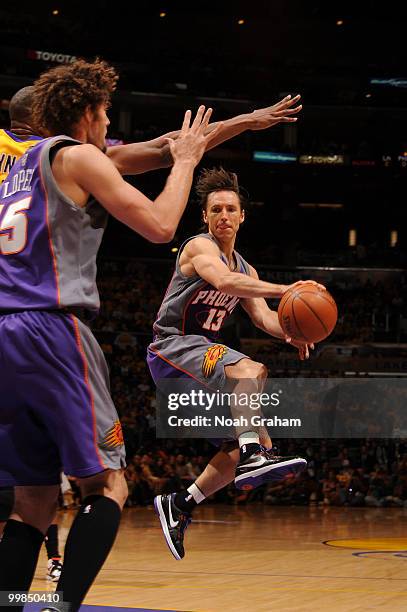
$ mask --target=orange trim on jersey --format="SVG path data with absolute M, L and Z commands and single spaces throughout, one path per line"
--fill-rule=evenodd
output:
M 89 376 L 88 365 L 80 334 L 80 331 L 77 318 L 73 315 L 69 315 L 73 323 L 76 342 L 79 351 L 82 359 L 84 371 L 84 377 L 85 383 L 88 389 L 91 405 L 92 416 L 93 426 L 94 444 L 97 456 L 99 460 L 100 464 L 103 469 L 107 469 L 103 462 L 99 452 L 97 441 L 97 432 L 94 399 L 89 380 Z
M 49 220 L 49 216 L 48 195 L 43 178 L 41 164 L 41 157 L 38 165 L 39 169 L 40 177 L 45 196 L 46 221 L 48 232 L 48 238 L 50 251 L 53 263 L 54 274 L 57 292 L 57 303 L 59 307 L 61 304 L 60 294 L 59 279 L 57 264 L 51 237 L 51 230 Z
M 178 366 L 162 355 L 157 349 L 153 348 L 150 347 L 149 351 L 150 350 L 156 354 L 160 358 L 177 370 L 181 371 L 182 372 L 195 380 L 201 384 L 202 384 L 209 388 L 209 385 L 204 382 L 205 381 L 200 380 L 197 378 L 191 373 Z

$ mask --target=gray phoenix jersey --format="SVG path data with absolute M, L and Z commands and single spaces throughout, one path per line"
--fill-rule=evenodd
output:
M 186 244 L 194 238 L 201 237 L 213 241 L 218 247 L 216 239 L 208 233 L 192 237 L 183 243 L 178 254 L 174 273 L 168 287 L 153 327 L 155 339 L 165 338 L 171 335 L 187 335 L 194 334 L 204 336 L 211 340 L 216 341 L 220 331 L 226 320 L 232 313 L 239 302 L 240 298 L 223 293 L 208 283 L 199 276 L 186 277 L 181 273 L 179 262 L 182 251 Z M 236 262 L 236 272 L 249 275 L 249 264 L 242 258 L 240 254 L 234 251 L 234 255 Z M 220 259 L 228 265 L 226 257 L 220 252 Z
M 82 209 L 61 192 L 53 176 L 50 158 L 61 147 L 81 144 L 62 135 L 44 140 L 26 152 L 15 164 L 0 188 L 0 311 L 45 310 L 81 307 L 97 313 L 99 306 L 99 297 L 96 285 L 96 257 L 107 221 L 108 213 L 93 199 Z

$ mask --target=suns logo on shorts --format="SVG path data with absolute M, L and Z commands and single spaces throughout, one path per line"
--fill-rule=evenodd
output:
M 115 448 L 124 444 L 123 434 L 121 425 L 119 420 L 116 420 L 111 428 L 108 430 L 103 439 L 101 446 L 105 448 L 110 449 Z
M 209 378 L 214 373 L 215 367 L 218 361 L 221 360 L 228 349 L 223 345 L 218 344 L 208 348 L 205 353 L 202 365 L 202 372 L 205 378 Z

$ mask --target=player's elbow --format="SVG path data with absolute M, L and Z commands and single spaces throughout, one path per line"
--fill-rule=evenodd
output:
M 164 226 L 157 222 L 153 223 L 151 222 L 140 225 L 139 221 L 127 221 L 127 225 L 135 232 L 139 234 L 148 241 L 155 244 L 161 244 L 170 242 L 174 237 L 175 233 L 174 229 L 167 226 Z
M 164 244 L 172 241 L 175 235 L 175 229 L 167 226 L 159 226 L 154 229 L 153 235 L 150 241 L 157 244 Z
M 258 317 L 255 313 L 250 316 L 251 321 L 255 327 L 267 333 L 267 328 L 265 327 L 263 317 L 259 316 Z

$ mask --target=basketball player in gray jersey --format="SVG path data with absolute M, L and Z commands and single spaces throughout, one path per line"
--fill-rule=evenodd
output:
M 175 270 L 154 325 L 154 340 L 148 350 L 148 362 L 152 376 L 156 383 L 165 378 L 183 377 L 193 379 L 214 390 L 223 389 L 228 379 L 237 381 L 233 391 L 246 394 L 262 392 L 267 374 L 266 366 L 218 342 L 217 338 L 223 324 L 240 302 L 255 325 L 270 335 L 289 342 L 298 349 L 300 359 L 308 359 L 311 346 L 287 338 L 279 324 L 277 312 L 270 310 L 264 298 L 280 298 L 288 289 L 309 281 L 300 281 L 291 286 L 277 285 L 259 280 L 257 273 L 234 248 L 237 233 L 245 215 L 244 204 L 236 176 L 222 169 L 202 171 L 197 185 L 203 216 L 208 232 L 191 238 L 182 246 L 178 255 Z M 264 449 L 271 449 L 271 441 L 266 430 L 243 426 L 236 430 L 236 442 L 226 442 L 197 479 L 186 491 L 155 497 L 155 506 L 168 547 L 177 561 L 184 556 L 184 532 L 191 520 L 191 514 L 196 505 L 234 480 L 236 487 L 242 489 L 254 488 L 267 481 L 276 481 L 297 474 L 305 468 L 307 462 L 299 457 L 278 457 Z M 231 406 L 232 416 L 236 407 Z

